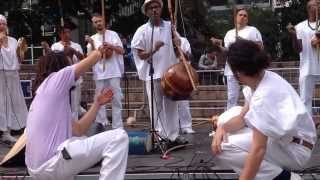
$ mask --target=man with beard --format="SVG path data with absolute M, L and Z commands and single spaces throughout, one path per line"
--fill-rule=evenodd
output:
M 111 87 L 113 92 L 112 107 L 112 128 L 123 128 L 122 114 L 121 113 L 122 105 L 121 100 L 123 96 L 120 85 L 120 79 L 124 72 L 124 66 L 123 57 L 124 51 L 122 43 L 120 38 L 117 33 L 106 28 L 105 24 L 104 19 L 100 14 L 93 14 L 92 21 L 93 25 L 97 32 L 89 38 L 87 38 L 88 46 L 87 44 L 88 53 L 97 48 L 103 46 L 108 49 L 102 60 L 93 67 L 93 71 L 96 88 L 96 93 L 100 92 L 104 87 Z M 101 106 L 101 107 L 97 116 L 96 121 L 98 124 L 98 129 L 104 128 L 108 123 L 105 106 Z

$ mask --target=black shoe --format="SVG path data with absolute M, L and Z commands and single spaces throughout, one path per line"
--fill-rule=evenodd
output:
M 174 141 L 169 141 L 167 146 L 168 148 L 169 149 L 176 146 L 184 145 L 188 144 L 188 140 L 187 140 L 183 137 L 182 136 L 178 136 Z

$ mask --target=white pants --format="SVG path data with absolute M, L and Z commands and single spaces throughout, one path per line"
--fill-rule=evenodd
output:
M 94 81 L 96 82 L 96 94 L 100 92 L 103 88 L 109 87 L 111 88 L 113 92 L 112 107 L 112 127 L 113 129 L 118 128 L 123 128 L 123 123 L 121 111 L 122 107 L 122 103 L 121 101 L 123 97 L 123 96 L 120 85 L 120 78 L 109 78 L 111 79 L 98 80 Z M 106 106 L 104 104 L 99 110 L 96 118 L 96 122 L 104 124 L 108 124 L 108 122 L 106 110 Z
M 283 169 L 290 170 L 301 170 L 311 157 L 311 150 L 302 145 L 294 143 L 289 143 L 288 145 L 284 146 L 274 141 L 269 140 L 267 146 L 267 150 L 265 154 L 264 159 L 261 164 L 259 171 L 256 176 L 255 180 L 271 180 L 277 176 L 281 173 Z M 216 164 L 225 166 L 231 168 L 238 174 L 240 174 L 244 167 L 244 165 L 249 153 L 252 139 L 252 130 L 249 128 L 245 128 L 240 131 L 233 134 L 229 134 L 227 142 L 222 142 L 222 153 L 215 156 Z
M 240 90 L 240 86 L 238 80 L 232 75 L 228 75 L 227 78 L 227 93 L 228 97 L 227 104 L 227 109 L 229 109 L 235 106 L 237 106 L 239 97 Z
M 167 138 L 173 141 L 174 140 L 179 136 L 179 126 L 178 107 L 178 103 L 177 101 L 173 101 L 167 97 L 161 92 L 160 79 L 156 79 L 155 81 L 154 79 L 154 110 L 153 108 L 154 116 L 154 125 L 155 129 L 159 134 L 162 137 Z M 146 81 L 146 89 L 148 98 L 150 114 L 150 118 L 152 116 L 151 111 L 151 81 Z
M 128 144 L 129 142 L 127 134 L 123 129 L 116 129 L 97 134 L 88 138 L 74 137 L 62 143 L 58 148 L 58 153 L 38 168 L 36 169 L 32 169 L 28 168 L 29 173 L 33 180 L 71 180 L 79 173 L 91 167 L 101 160 L 103 160 L 101 167 L 99 180 L 123 180 L 125 175 L 128 153 Z M 65 147 L 72 159 L 66 160 L 62 157 L 61 150 Z
M 305 76 L 300 76 L 299 78 L 299 82 L 300 96 L 303 102 L 307 108 L 308 112 L 312 115 L 312 100 L 314 92 L 316 82 L 319 81 L 320 81 L 320 76 L 312 75 L 309 75 Z
M 81 100 L 81 84 L 82 83 L 78 82 L 79 80 L 77 81 L 75 89 L 71 91 L 71 106 L 72 116 L 74 120 L 78 120 L 79 118 L 79 117 L 81 110 L 81 104 L 80 106 Z
M 21 87 L 19 75 L 18 71 L 14 71 L 0 70 L 0 131 L 7 131 L 11 129 L 18 130 L 25 127 L 28 111 L 23 94 Z
M 180 122 L 180 127 L 181 129 L 188 128 L 192 128 L 192 115 L 191 117 L 190 109 L 189 100 L 183 100 L 178 102 L 178 110 Z

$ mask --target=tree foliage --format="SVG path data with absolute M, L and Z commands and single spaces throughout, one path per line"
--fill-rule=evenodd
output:
M 12 1 L 4 1 L 0 3 L 0 13 L 8 12 L 9 16 L 8 20 L 10 29 L 10 33 L 17 37 L 29 35 L 29 43 L 38 44 L 43 39 L 41 26 L 45 24 L 49 26 L 54 26 L 60 24 L 60 18 L 62 14 L 65 20 L 75 23 L 74 19 L 81 20 L 82 24 L 77 24 L 87 33 L 91 33 L 91 28 L 90 17 L 93 12 L 101 12 L 101 0 L 75 0 L 73 1 L 61 0 L 61 6 L 59 6 L 59 0 L 39 0 L 29 6 L 26 0 L 16 0 Z M 209 41 L 210 37 L 214 36 L 218 38 L 223 38 L 226 32 L 233 27 L 233 14 L 231 9 L 224 11 L 212 11 L 207 0 L 181 0 L 182 4 L 182 12 L 183 16 L 178 15 L 178 30 L 180 34 L 187 37 L 191 43 L 193 52 L 197 59 L 203 52 Z M 297 59 L 297 54 L 294 53 L 291 47 L 291 42 L 286 29 L 286 25 L 290 22 L 296 24 L 306 18 L 306 0 L 292 0 L 293 4 L 289 7 L 273 11 L 270 9 L 261 9 L 253 6 L 249 11 L 250 20 L 250 24 L 256 27 L 261 31 L 266 49 L 271 53 L 273 57 L 278 57 L 280 50 L 277 45 L 277 41 L 282 43 L 282 50 L 281 59 Z M 141 12 L 141 6 L 145 0 L 105 0 L 105 10 L 107 17 L 112 29 L 125 35 L 132 35 L 138 27 L 146 21 L 146 17 Z M 132 7 L 130 14 L 124 15 L 120 12 L 127 7 L 135 3 L 138 5 Z M 168 19 L 168 14 L 166 2 L 167 1 L 163 0 L 165 6 L 163 12 L 165 19 Z M 188 7 L 183 5 L 189 3 Z

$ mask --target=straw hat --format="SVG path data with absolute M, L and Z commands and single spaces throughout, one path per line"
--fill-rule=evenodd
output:
M 160 4 L 161 8 L 163 7 L 163 3 L 162 0 L 145 0 L 145 1 L 141 8 L 142 13 L 145 14 L 145 9 L 147 5 L 148 4 L 152 2 L 156 2 Z

